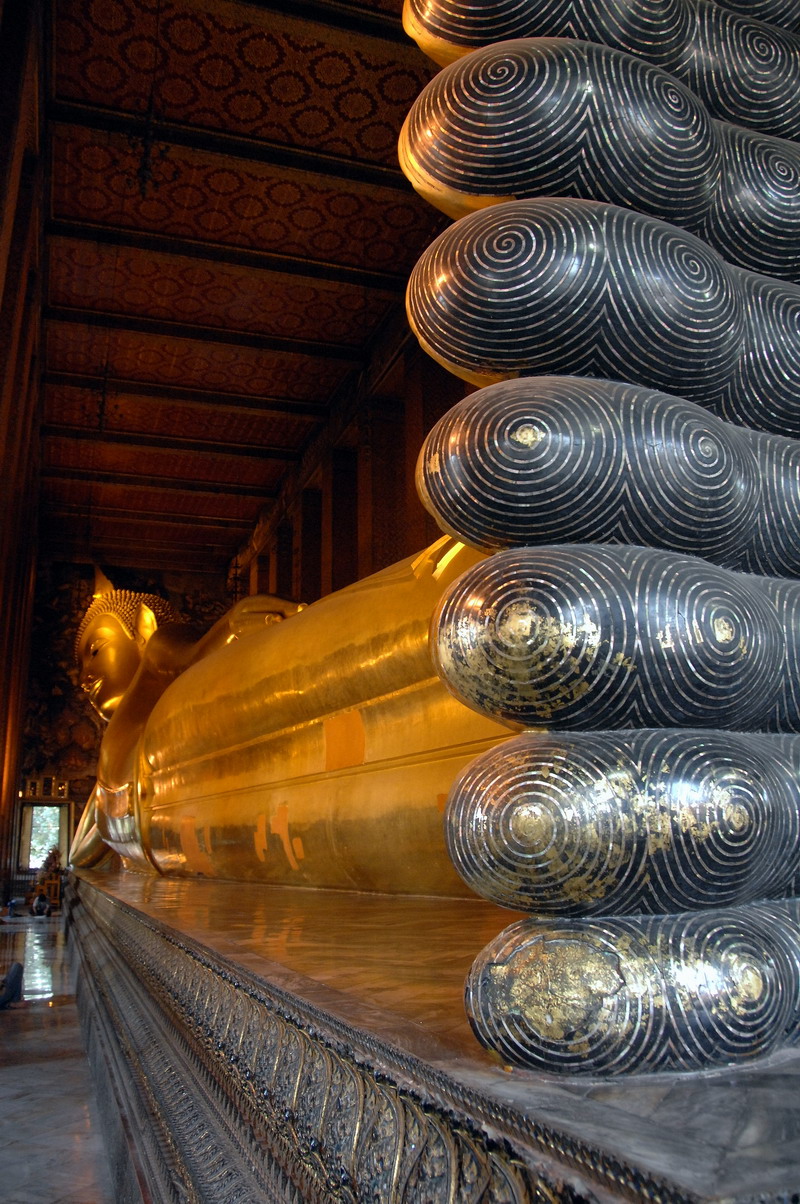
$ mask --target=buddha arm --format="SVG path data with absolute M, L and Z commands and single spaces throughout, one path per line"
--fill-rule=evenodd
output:
M 85 807 L 74 836 L 70 850 L 69 859 L 71 865 L 77 868 L 91 868 L 97 865 L 111 852 L 99 830 L 97 823 L 98 786 L 95 785 Z
M 452 580 L 481 556 L 446 537 L 420 554 L 311 605 L 297 617 L 228 646 L 191 665 L 156 704 L 141 741 L 135 781 L 135 803 L 143 849 L 161 872 L 315 886 L 439 894 L 466 894 L 445 853 L 440 810 L 453 778 L 465 761 L 508 731 L 459 704 L 435 677 L 428 647 L 429 620 L 439 595 Z
M 244 741 L 356 705 L 435 676 L 428 649 L 428 627 L 436 601 L 447 583 L 483 556 L 446 537 L 419 554 L 318 601 L 288 623 L 262 628 L 258 636 L 195 659 L 189 671 L 156 708 L 144 738 L 144 756 L 155 771 L 208 753 L 210 745 L 236 747 Z

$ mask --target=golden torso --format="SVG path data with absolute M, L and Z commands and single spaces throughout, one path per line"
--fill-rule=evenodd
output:
M 284 622 L 267 626 L 257 620 L 235 638 L 194 659 L 182 646 L 169 658 L 169 628 L 152 636 L 135 684 L 119 704 L 104 739 L 98 773 L 97 824 L 103 839 L 133 866 L 167 873 L 405 893 L 469 894 L 451 865 L 445 848 L 440 815 L 456 772 L 482 749 L 509 734 L 507 729 L 468 710 L 436 679 L 428 651 L 428 628 L 433 609 L 445 586 L 481 556 L 446 537 L 419 555 L 318 602 Z M 169 678 L 170 667 L 190 660 Z

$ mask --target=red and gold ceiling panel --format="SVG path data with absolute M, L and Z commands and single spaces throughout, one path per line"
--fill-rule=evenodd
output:
M 58 0 L 55 9 L 54 87 L 57 98 L 143 115 L 151 102 L 157 119 L 175 124 L 212 129 L 344 157 L 395 165 L 397 133 L 407 111 L 435 70 L 410 42 L 390 42 L 241 4 L 195 0 L 160 4 L 129 0 Z M 397 15 L 398 4 L 386 6 L 386 11 Z
M 360 346 L 367 332 L 397 297 L 388 291 L 382 294 L 354 285 L 169 254 L 58 237 L 50 241 L 49 300 L 52 305 L 193 324 L 278 337 Z
M 295 170 L 177 146 L 156 166 L 153 185 L 142 198 L 135 178 L 140 155 L 125 136 L 56 124 L 52 140 L 52 217 L 185 240 L 248 248 L 277 255 L 385 273 L 399 280 L 410 272 L 422 248 L 444 224 L 441 216 L 412 193 L 352 180 L 346 184 Z
M 92 512 L 85 515 L 69 514 L 60 517 L 66 539 L 76 542 L 89 536 L 92 540 L 136 546 L 141 543 L 142 524 L 135 519 L 111 517 L 101 513 Z M 150 541 L 175 551 L 185 552 L 188 547 L 194 548 L 195 556 L 200 551 L 206 552 L 215 546 L 225 555 L 225 531 L 220 531 L 215 535 L 211 530 L 168 520 L 163 520 L 150 527 Z
M 89 430 L 179 438 L 203 439 L 218 445 L 229 443 L 258 447 L 294 449 L 301 447 L 309 435 L 312 425 L 308 419 L 183 402 L 177 402 L 108 390 L 104 401 L 102 389 L 50 384 L 45 389 L 45 420 L 47 424 L 67 426 Z
M 47 121 L 49 220 L 47 224 L 42 526 L 50 556 L 58 556 L 58 523 L 63 522 L 64 554 L 121 547 L 159 550 L 173 538 L 195 559 L 195 540 L 210 547 L 229 540 L 230 561 L 276 495 L 340 397 L 366 379 L 376 333 L 391 331 L 413 263 L 448 221 L 415 194 L 398 169 L 396 150 L 398 132 L 412 103 L 435 71 L 400 29 L 401 0 L 227 0 L 53 0 Z
M 251 524 L 265 504 L 264 498 L 248 496 L 244 493 L 220 492 L 210 485 L 208 494 L 197 490 L 183 492 L 144 484 L 135 486 L 68 476 L 49 475 L 43 479 L 42 498 L 48 508 L 77 510 L 87 515 L 101 509 L 147 518 L 169 515 L 199 522 L 208 520 L 211 526 L 216 523 Z
M 59 436 L 49 436 L 44 441 L 44 470 L 80 470 L 86 473 L 114 474 L 127 475 L 144 472 L 151 477 L 206 483 L 210 485 L 230 483 L 242 488 L 267 491 L 276 487 L 285 468 L 279 461 L 255 456 L 234 456 L 218 453 L 212 448 L 207 452 L 184 451 L 168 448 L 130 446 L 102 442 L 102 437 L 89 443 L 85 440 Z
M 163 384 L 246 395 L 283 397 L 298 400 L 316 401 L 328 398 L 357 363 L 326 360 L 304 355 L 96 327 L 74 323 L 50 321 L 47 333 L 47 366 L 51 371 Z

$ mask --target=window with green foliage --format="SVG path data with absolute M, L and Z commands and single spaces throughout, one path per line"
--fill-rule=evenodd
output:
M 25 805 L 23 809 L 19 864 L 21 869 L 37 869 L 41 867 L 53 847 L 60 848 L 62 855 L 62 863 L 66 858 L 65 844 L 67 837 L 68 807 L 55 805 Z

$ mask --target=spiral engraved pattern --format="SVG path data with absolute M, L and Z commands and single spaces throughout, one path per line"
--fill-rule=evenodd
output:
M 641 916 L 587 920 L 520 921 L 510 926 L 483 950 L 473 965 L 465 991 L 468 1014 L 477 1038 L 515 1065 L 556 1073 L 613 1075 L 665 1070 L 695 1070 L 741 1062 L 768 1053 L 792 1038 L 798 1027 L 798 961 L 790 952 L 797 947 L 797 908 L 788 903 L 652 917 Z
M 514 41 L 476 53 L 444 70 L 420 95 L 409 112 L 399 138 L 400 165 L 417 190 L 452 216 L 460 216 L 464 209 L 456 202 L 446 205 L 450 191 L 502 198 L 518 196 L 525 182 L 527 161 L 535 162 L 542 193 L 584 195 L 576 185 L 589 186 L 579 139 L 586 127 L 584 94 L 589 84 L 588 56 L 581 44 L 561 40 L 537 42 L 539 54 L 528 51 L 528 42 Z M 428 183 L 443 185 L 448 193 L 441 196 Z
M 539 377 L 497 383 L 471 395 L 452 408 L 429 433 L 419 456 L 416 487 L 425 506 L 444 530 L 484 550 L 527 544 L 583 542 L 640 544 L 670 548 L 734 567 L 740 563 L 748 538 L 754 538 L 760 491 L 757 460 L 743 431 L 723 423 L 695 404 L 630 385 L 572 377 Z
M 786 636 L 784 665 L 778 684 L 777 695 L 767 719 L 766 725 L 769 730 L 777 732 L 787 732 L 800 731 L 800 584 L 796 581 L 767 577 L 750 579 L 758 583 L 764 595 L 771 600 Z
M 728 121 L 793 139 L 800 138 L 800 38 L 765 24 L 730 14 L 713 3 L 697 3 L 693 43 L 695 47 L 714 48 L 713 56 L 696 55 L 691 52 L 675 67 L 674 74 L 703 99 L 713 96 L 714 115 Z
M 444 65 L 474 49 L 503 40 L 531 37 L 575 38 L 625 51 L 663 68 L 699 95 L 714 117 L 790 139 L 800 136 L 800 37 L 765 22 L 751 19 L 702 0 L 579 0 L 573 4 L 558 0 L 476 0 L 467 7 L 458 0 L 405 0 L 403 18 L 405 29 L 425 53 Z
M 703 726 L 759 730 L 778 706 L 787 642 L 797 643 L 798 631 L 783 631 L 775 606 L 760 584 L 765 579 L 744 577 L 697 559 L 643 548 L 577 545 L 501 551 L 464 573 L 447 589 L 433 616 L 431 646 L 436 670 L 458 699 L 479 712 L 512 724 L 592 728 L 642 726 Z
M 800 148 L 787 141 L 767 137 L 723 123 L 715 123 L 721 150 L 721 166 L 717 186 L 712 193 L 708 207 L 693 231 L 733 264 L 777 278 L 796 281 L 800 278 L 800 220 L 797 215 L 800 202 Z
M 800 577 L 800 441 L 725 424 L 695 404 L 631 385 L 573 377 L 536 377 L 490 385 L 457 403 L 434 427 L 423 444 L 417 466 L 417 493 L 443 531 L 484 550 L 549 543 L 626 543 L 669 548 L 752 573 Z
M 794 968 L 794 976 L 786 982 L 789 1007 L 789 1022 L 781 1045 L 796 1046 L 800 1043 L 800 900 L 793 898 L 774 903 L 766 901 L 760 903 L 753 908 L 754 912 L 769 925 L 774 940 L 779 943 L 789 965 Z M 798 893 L 792 889 L 792 895 Z M 783 737 L 786 741 L 791 737 Z
M 786 279 L 800 278 L 800 149 L 791 143 L 711 120 L 700 100 L 668 74 L 619 51 L 566 39 L 527 39 L 491 45 L 453 63 L 430 82 L 412 107 L 401 133 L 399 148 L 402 169 L 419 193 L 453 218 L 507 199 L 557 195 L 617 203 L 675 223 L 703 238 L 731 263 Z
M 423 254 L 411 274 L 407 296 L 408 318 L 423 348 L 453 373 L 480 385 L 515 376 L 561 373 L 626 380 L 677 394 L 711 408 L 725 419 L 784 434 L 800 435 L 800 287 L 733 268 L 697 238 L 670 225 L 614 206 L 578 200 L 536 199 L 500 204 L 461 219 L 436 239 Z
M 775 734 L 770 737 L 779 754 L 789 765 L 793 774 L 800 780 L 800 747 L 791 734 Z M 796 874 L 787 891 L 787 896 L 791 897 L 798 909 L 798 913 L 800 917 L 800 868 Z M 800 927 L 798 933 L 798 963 L 800 966 Z M 800 1039 L 800 1032 L 797 1037 Z
M 464 769 L 451 789 L 446 812 L 447 849 L 459 873 L 473 890 L 499 905 L 541 914 L 574 915 L 662 913 L 718 907 L 784 894 L 797 873 L 800 856 L 800 778 L 772 737 L 725 732 L 638 729 L 633 731 L 561 734 L 524 733 L 486 752 Z M 793 737 L 796 759 L 800 756 L 800 737 Z
M 800 576 L 800 445 L 797 441 L 743 429 L 742 434 L 748 441 L 757 463 L 760 486 L 760 501 L 755 510 L 755 524 L 745 545 L 741 568 L 747 572 L 786 577 Z
M 724 8 L 748 17 L 774 25 L 790 31 L 798 29 L 800 25 L 800 0 L 715 0 L 719 5 Z
M 401 136 L 401 162 L 418 191 L 453 216 L 479 208 L 438 239 L 416 267 L 408 292 L 408 317 L 423 347 L 449 370 L 478 384 L 500 381 L 454 409 L 430 435 L 417 466 L 420 495 L 440 526 L 485 548 L 511 546 L 464 575 L 443 597 L 432 626 L 436 670 L 464 703 L 506 723 L 591 729 L 566 733 L 527 733 L 489 751 L 462 772 L 447 803 L 446 830 L 451 857 L 469 886 L 502 905 L 571 917 L 513 925 L 478 957 L 467 985 L 467 1009 L 478 1038 L 512 1062 L 537 1069 L 608 1074 L 699 1069 L 745 1060 L 797 1040 L 800 1033 L 800 902 L 749 903 L 800 889 L 800 737 L 800 697 L 800 585 L 790 580 L 739 576 L 706 561 L 789 575 L 800 567 L 798 444 L 768 432 L 800 434 L 800 289 L 742 268 L 796 281 L 800 275 L 800 153 L 791 144 L 735 127 L 747 124 L 787 138 L 800 137 L 800 38 L 730 13 L 745 1 L 665 0 L 475 0 L 405 0 L 405 27 L 441 63 L 500 39 L 540 36 L 479 50 L 434 79 L 413 108 Z M 752 0 L 743 10 L 789 26 L 800 17 L 800 0 Z M 610 377 L 683 395 L 675 397 L 582 377 Z M 513 381 L 508 377 L 572 373 L 570 380 Z M 694 409 L 695 400 L 721 418 L 754 430 L 736 430 Z M 559 200 L 499 202 L 551 193 Z M 601 543 L 665 545 L 671 552 Z M 770 729 L 772 736 L 709 729 Z M 616 51 L 639 53 L 651 67 Z
M 730 379 L 714 409 L 725 420 L 794 437 L 800 434 L 798 419 L 798 399 L 800 392 L 800 287 L 774 281 L 770 278 L 740 271 L 738 277 L 744 322 L 742 350 Z

